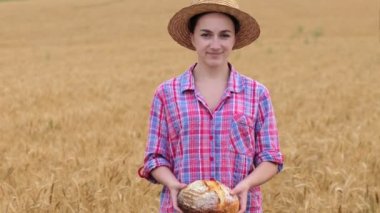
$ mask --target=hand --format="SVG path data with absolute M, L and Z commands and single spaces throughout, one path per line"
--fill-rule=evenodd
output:
M 178 206 L 177 200 L 177 196 L 180 190 L 186 187 L 186 184 L 178 182 L 171 184 L 167 186 L 170 192 L 170 194 L 174 209 L 178 212 L 182 213 L 181 209 Z
M 233 195 L 237 195 L 239 199 L 240 207 L 240 208 L 238 213 L 244 213 L 246 209 L 247 201 L 248 189 L 249 191 L 250 187 L 244 180 L 240 182 L 232 189 L 231 194 Z

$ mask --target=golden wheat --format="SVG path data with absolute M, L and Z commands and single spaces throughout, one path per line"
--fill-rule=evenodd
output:
M 153 91 L 159 83 L 184 71 L 195 59 L 194 54 L 175 44 L 166 33 L 166 25 L 171 15 L 189 1 L 150 0 L 142 1 L 71 0 L 61 1 L 37 0 L 33 1 L 3 1 L 0 5 L 0 212 L 158 212 L 160 186 L 150 184 L 137 176 L 137 169 L 142 163 L 146 140 L 148 113 Z M 376 2 L 365 4 L 352 0 L 344 1 L 313 1 L 291 0 L 286 2 L 241 0 L 241 7 L 253 14 L 262 26 L 262 35 L 256 43 L 233 54 L 231 61 L 241 72 L 262 82 L 270 89 L 278 121 L 282 148 L 286 158 L 285 170 L 264 186 L 264 212 L 380 212 L 380 122 L 380 91 L 378 86 L 380 77 L 380 54 Z

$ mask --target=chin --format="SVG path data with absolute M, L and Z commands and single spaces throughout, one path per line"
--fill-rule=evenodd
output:
M 225 60 L 221 60 L 217 59 L 219 60 L 210 60 L 205 63 L 210 67 L 218 67 L 226 64 L 227 62 Z

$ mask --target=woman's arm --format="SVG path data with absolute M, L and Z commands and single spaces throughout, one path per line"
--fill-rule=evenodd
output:
M 179 212 L 183 212 L 179 209 L 177 202 L 177 196 L 180 190 L 187 186 L 185 185 L 187 184 L 180 183 L 171 171 L 170 169 L 164 166 L 160 166 L 152 171 L 151 173 L 155 180 L 164 185 L 169 189 L 174 209 Z
M 259 165 L 254 171 L 250 173 L 247 177 L 237 184 L 231 192 L 231 194 L 236 195 L 238 195 L 240 202 L 240 209 L 239 213 L 241 213 L 245 212 L 246 207 L 248 190 L 253 187 L 259 186 L 259 185 L 263 184 L 272 178 L 278 171 L 278 165 L 271 162 L 263 162 L 259 164 Z
M 278 165 L 271 162 L 262 162 L 258 167 L 245 178 L 242 182 L 244 181 L 249 187 L 250 188 L 257 186 L 259 186 L 263 184 L 269 180 L 276 174 L 278 173 Z
M 172 164 L 171 165 L 170 147 L 168 141 L 168 125 L 166 119 L 165 103 L 162 94 L 163 93 L 162 89 L 158 88 L 155 93 L 152 103 L 150 111 L 149 127 L 149 131 L 145 153 L 144 164 L 139 170 L 139 175 L 144 178 L 153 183 L 157 183 L 157 180 L 152 176 L 151 172 L 157 168 L 163 166 L 171 168 Z

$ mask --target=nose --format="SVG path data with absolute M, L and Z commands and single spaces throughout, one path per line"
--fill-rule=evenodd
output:
M 221 43 L 218 37 L 214 37 L 211 42 L 210 47 L 211 49 L 216 50 L 221 48 Z

